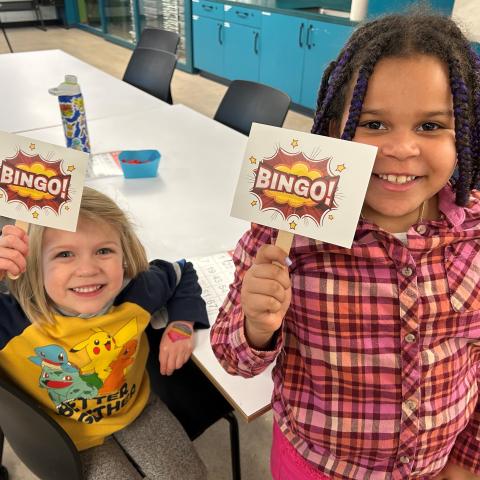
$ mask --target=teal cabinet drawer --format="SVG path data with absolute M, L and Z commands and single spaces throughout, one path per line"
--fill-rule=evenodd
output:
M 230 22 L 224 22 L 225 32 L 224 57 L 224 73 L 227 78 L 231 80 L 246 80 L 258 82 L 259 78 L 260 50 L 260 30 Z
M 225 21 L 244 25 L 252 27 L 260 27 L 261 23 L 261 11 L 242 7 L 226 5 L 224 6 L 225 16 Z
M 220 76 L 224 76 L 223 65 L 224 37 L 224 26 L 223 21 L 216 19 L 193 14 L 192 19 L 193 47 L 193 61 L 194 67 Z
M 223 20 L 224 16 L 223 4 L 213 2 L 206 0 L 192 0 L 192 14 L 216 19 Z

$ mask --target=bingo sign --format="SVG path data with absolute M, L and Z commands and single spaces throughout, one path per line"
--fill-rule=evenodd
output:
M 346 247 L 351 245 L 371 173 L 377 149 L 372 146 L 253 123 L 234 199 L 231 215 L 242 219 Z
M 82 192 L 86 166 L 89 158 L 87 154 L 71 149 L 64 148 L 16 135 L 0 132 L 0 214 L 4 216 L 27 222 L 71 231 L 75 231 Z

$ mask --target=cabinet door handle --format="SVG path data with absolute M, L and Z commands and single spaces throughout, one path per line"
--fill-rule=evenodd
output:
M 303 35 L 304 27 L 305 27 L 304 23 L 302 23 L 299 30 L 299 38 L 298 40 L 300 49 L 301 48 L 303 48 Z
M 243 19 L 248 18 L 249 13 L 239 11 L 235 11 L 236 15 L 241 18 Z
M 203 9 L 209 12 L 213 10 L 213 6 L 209 5 L 201 4 L 202 9 Z
M 218 40 L 220 45 L 223 45 L 222 34 L 223 24 L 219 23 L 218 26 Z
M 258 48 L 258 44 L 259 32 L 254 32 L 254 53 L 257 54 L 259 53 Z
M 311 25 L 310 24 L 307 30 L 307 35 L 306 42 L 308 49 L 310 49 L 314 46 L 313 42 L 311 45 L 310 40 L 310 36 L 313 29 L 313 26 Z

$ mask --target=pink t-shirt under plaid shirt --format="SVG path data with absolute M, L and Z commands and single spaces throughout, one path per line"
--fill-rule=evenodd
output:
M 249 347 L 244 335 L 240 295 L 241 281 L 260 245 L 274 242 L 276 231 L 255 225 L 241 239 L 235 251 L 236 277 L 211 333 L 213 350 L 221 363 L 230 372 L 249 377 L 257 374 L 276 358 L 272 404 L 276 421 L 283 434 L 304 458 L 332 479 L 398 480 L 407 478 L 428 479 L 440 471 L 448 459 L 480 475 L 480 409 L 478 391 L 480 360 L 480 200 L 472 198 L 468 207 L 456 207 L 450 186 L 439 192 L 440 220 L 424 222 L 409 229 L 407 245 L 374 225 L 361 220 L 351 250 L 296 236 L 290 255 L 291 261 L 292 301 L 273 351 L 258 351 Z

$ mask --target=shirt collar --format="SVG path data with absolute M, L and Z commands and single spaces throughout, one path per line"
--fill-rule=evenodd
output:
M 465 220 L 465 208 L 457 205 L 455 202 L 455 193 L 450 185 L 446 185 L 438 194 L 439 202 L 439 208 L 440 212 L 444 217 L 447 222 L 453 227 L 457 227 L 463 224 Z
M 447 184 L 438 192 L 439 208 L 441 216 L 439 220 L 435 221 L 424 221 L 425 224 L 429 223 L 438 232 L 454 231 L 459 232 L 463 230 L 462 225 L 469 219 L 473 220 L 476 225 L 480 224 L 480 198 L 476 198 L 471 196 L 469 205 L 465 207 L 459 206 L 455 203 L 455 193 L 451 185 Z M 354 239 L 354 244 L 359 245 L 365 245 L 377 242 L 386 235 L 390 237 L 386 232 L 376 225 L 365 220 L 360 219 Z

